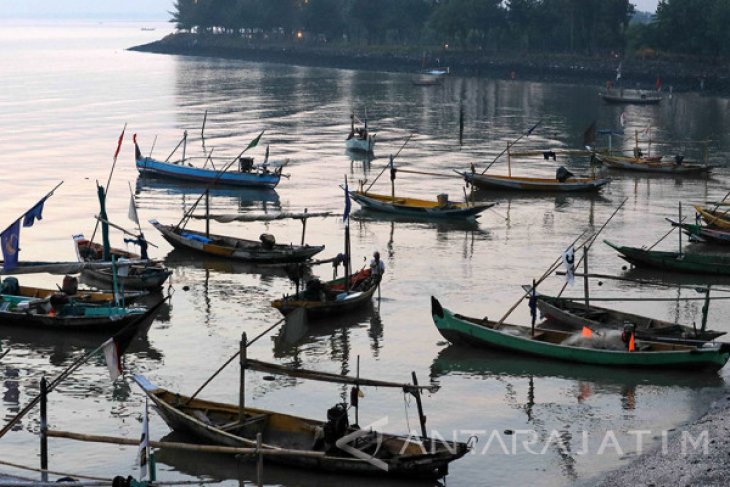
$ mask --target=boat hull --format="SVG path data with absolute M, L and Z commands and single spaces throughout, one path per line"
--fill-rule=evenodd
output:
M 649 267 L 683 273 L 717 275 L 730 275 L 730 259 L 725 257 L 712 255 L 704 255 L 692 253 L 684 253 L 660 251 L 650 251 L 633 247 L 620 246 L 607 241 L 603 241 L 608 245 L 616 250 L 624 260 L 638 267 Z
M 336 301 L 327 300 L 325 301 L 310 299 L 304 295 L 305 291 L 300 292 L 299 295 L 285 296 L 284 298 L 272 301 L 272 307 L 276 308 L 285 316 L 299 308 L 304 310 L 308 319 L 319 319 L 337 316 L 349 312 L 367 305 L 371 300 L 374 293 L 380 284 L 374 281 L 365 289 L 361 289 L 345 299 Z M 345 280 L 339 279 L 326 284 L 331 285 L 342 284 Z
M 277 263 L 300 262 L 310 258 L 323 250 L 325 246 L 305 246 L 276 244 L 270 249 L 265 249 L 260 242 L 210 234 L 207 238 L 203 232 L 188 230 L 183 232 L 175 230 L 174 226 L 161 224 L 153 219 L 151 223 L 174 248 L 190 250 L 213 256 L 245 262 L 258 263 Z
M 663 162 L 645 161 L 638 159 L 628 157 L 612 156 L 596 154 L 596 158 L 606 166 L 613 169 L 652 173 L 671 174 L 697 174 L 709 172 L 713 168 L 708 165 L 692 163 L 686 163 L 678 164 L 674 162 Z
M 355 137 L 350 138 L 346 140 L 346 150 L 364 153 L 372 153 L 374 149 L 375 141 L 375 135 L 369 135 L 366 139 L 362 139 Z
M 352 475 L 430 478 L 440 478 L 448 473 L 448 464 L 466 454 L 468 448 L 466 444 L 433 440 L 438 447 L 432 447 L 432 452 L 405 455 L 383 460 L 389 466 L 386 471 L 366 459 L 359 459 L 342 452 L 317 456 L 306 455 L 317 452 L 312 449 L 316 429 L 323 426 L 323 422 L 252 408 L 245 408 L 246 417 L 267 415 L 269 425 L 278 429 L 277 435 L 267 432 L 267 426 L 263 428 L 263 449 L 284 448 L 301 450 L 302 455 L 272 456 L 264 455 L 265 461 L 300 468 Z M 176 406 L 165 400 L 172 394 L 163 389 L 157 388 L 143 380 L 138 380 L 164 420 L 173 430 L 187 434 L 204 441 L 231 447 L 252 447 L 254 434 L 245 432 L 243 437 L 225 431 L 216 425 L 207 423 L 182 410 L 181 406 L 190 403 L 193 410 L 208 410 L 223 416 L 236 417 L 239 408 L 234 405 L 197 400 L 188 401 L 187 397 L 175 394 Z M 380 433 L 382 444 L 402 441 L 401 437 Z M 278 442 L 285 438 L 290 441 L 283 445 Z
M 467 182 L 481 189 L 494 190 L 494 189 L 516 191 L 555 192 L 595 192 L 600 190 L 604 186 L 610 182 L 610 179 L 599 178 L 595 179 L 570 179 L 562 183 L 556 179 L 532 178 L 501 176 L 463 172 L 462 175 Z
M 246 187 L 251 187 L 269 189 L 274 189 L 279 183 L 281 176 L 276 173 L 248 173 L 232 171 L 221 172 L 216 170 L 191 167 L 180 164 L 167 163 L 148 158 L 136 159 L 136 166 L 140 174 L 191 181 Z
M 0 325 L 7 326 L 27 327 L 85 332 L 107 332 L 111 333 L 121 330 L 137 320 L 144 320 L 148 312 L 146 308 L 110 308 L 102 307 L 109 310 L 107 314 L 91 315 L 86 316 L 80 315 L 64 316 L 44 314 L 35 314 L 17 311 L 0 310 Z M 3 305 L 2 300 L 0 300 L 0 307 Z
M 660 103 L 663 98 L 659 95 L 646 94 L 632 95 L 626 95 L 606 93 L 598 93 L 605 102 L 613 104 L 630 104 L 651 105 Z
M 475 219 L 482 212 L 496 204 L 494 203 L 486 203 L 467 206 L 463 204 L 454 204 L 444 207 L 435 202 L 398 197 L 394 200 L 387 196 L 350 191 L 350 197 L 364 208 L 385 213 L 403 216 L 431 219 Z
M 452 343 L 462 343 L 474 346 L 498 349 L 534 356 L 576 363 L 617 367 L 630 367 L 658 369 L 678 369 L 693 372 L 721 369 L 730 357 L 730 351 L 727 347 L 716 344 L 706 348 L 664 344 L 664 351 L 638 351 L 632 352 L 617 350 L 596 349 L 552 343 L 530 337 L 530 328 L 504 324 L 503 329 L 514 331 L 519 330 L 519 334 L 511 334 L 501 330 L 489 328 L 495 324 L 489 321 L 483 325 L 478 324 L 479 320 L 456 315 L 441 306 L 437 299 L 432 298 L 432 314 L 435 325 L 442 336 Z M 558 332 L 540 329 L 540 332 L 554 334 Z M 560 332 L 566 339 L 570 333 Z

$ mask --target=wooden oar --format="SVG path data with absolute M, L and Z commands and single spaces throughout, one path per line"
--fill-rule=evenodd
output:
M 540 120 L 526 132 L 521 135 L 516 139 L 510 143 L 508 143 L 507 148 L 500 152 L 488 166 L 483 170 L 481 174 L 483 174 L 503 155 L 516 143 L 523 138 L 530 135 L 537 126 L 541 124 L 542 120 Z

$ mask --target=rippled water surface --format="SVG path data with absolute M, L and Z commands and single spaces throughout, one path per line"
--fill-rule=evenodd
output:
M 612 107 L 599 102 L 595 87 L 452 77 L 441 87 L 414 87 L 408 75 L 313 68 L 128 52 L 125 48 L 160 38 L 170 27 L 162 24 L 150 32 L 132 24 L 2 25 L 0 115 L 1 227 L 10 223 L 61 179 L 64 183 L 46 205 L 42 222 L 21 232 L 22 258 L 29 260 L 74 260 L 71 235 L 92 232 L 96 205 L 94 182 L 107 180 L 118 135 L 126 122 L 127 132 L 109 192 L 108 211 L 111 219 L 127 227 L 128 184 L 136 194 L 142 218 L 175 223 L 197 198 L 202 187 L 137 177 L 130 134 L 137 133 L 142 149 L 163 159 L 189 129 L 188 154 L 200 155 L 200 125 L 207 109 L 206 144 L 217 155 L 235 156 L 262 129 L 273 159 L 289 158 L 286 178 L 275 192 L 228 189 L 212 190 L 213 212 L 342 211 L 344 177 L 373 181 L 387 161 L 413 135 L 396 160 L 401 168 L 454 176 L 453 170 L 488 163 L 518 135 L 540 119 L 542 123 L 523 144 L 537 149 L 580 147 L 583 129 L 594 119 L 600 128 L 616 127 L 621 110 L 626 112 L 628 134 L 651 127 L 652 150 L 677 150 L 685 139 L 711 138 L 711 159 L 721 165 L 708 180 L 609 173 L 613 182 L 598 196 L 476 194 L 476 198 L 500 202 L 474 225 L 401 221 L 356 212 L 351 226 L 355 266 L 379 248 L 387 267 L 380 302 L 351 316 L 311 327 L 303 338 L 287 344 L 278 330 L 251 346 L 251 358 L 352 375 L 359 355 L 362 375 L 405 382 L 415 370 L 421 382 L 437 381 L 443 389 L 424 399 L 429 429 L 446 438 L 480 436 L 474 453 L 452 464 L 449 485 L 569 484 L 617 467 L 636 450 L 635 430 L 651 430 L 646 440 L 697 416 L 725 386 L 727 371 L 705 376 L 613 370 L 540 361 L 446 345 L 430 318 L 429 297 L 436 294 L 447 307 L 472 316 L 500 317 L 520 296 L 520 286 L 541 275 L 567 244 L 585 230 L 598 228 L 624 198 L 629 198 L 601 236 L 632 245 L 651 244 L 669 229 L 664 217 L 675 217 L 678 204 L 722 198 L 727 190 L 728 100 L 682 93 L 656 107 Z M 159 384 L 189 395 L 236 350 L 242 331 L 254 336 L 280 318 L 268 302 L 293 289 L 284 273 L 177 253 L 145 222 L 148 239 L 159 246 L 150 252 L 173 268 L 174 296 L 145 336 L 135 341 L 124 361 L 129 372 L 143 373 Z M 84 366 L 53 393 L 49 412 L 52 428 L 138 438 L 144 397 L 131 381 L 111 383 L 101 356 Z M 6 421 L 37 393 L 40 376 L 53 376 L 104 338 L 21 331 L 2 327 L 0 341 L 11 352 L 0 362 L 1 416 Z M 248 404 L 320 419 L 347 393 L 343 387 L 247 374 Z M 135 448 L 50 440 L 52 469 L 105 476 L 134 474 Z M 223 457 L 165 451 L 158 456 L 160 479 L 255 480 L 255 468 Z M 387 431 L 403 433 L 418 427 L 415 405 L 399 391 L 367 389 L 361 403 L 360 424 L 388 417 Z M 0 442 L 0 460 L 37 465 L 39 419 L 35 411 Z M 453 199 L 464 199 L 459 178 L 398 174 L 397 193 L 432 198 L 445 191 Z M 376 159 L 369 163 L 348 157 L 343 145 L 353 108 L 377 132 Z M 609 303 L 665 319 L 699 323 L 702 301 Z M 282 242 L 299 241 L 301 228 L 298 222 L 213 224 L 212 231 L 255 238 L 266 230 Z M 593 296 L 698 297 L 696 293 L 607 281 L 592 288 Z M 324 257 L 340 252 L 343 230 L 339 217 L 309 221 L 306 240 L 327 246 Z M 341 485 L 344 479 L 266 467 L 266 482 L 278 485 Z M 203 392 L 205 398 L 235 403 L 239 372 L 231 366 Z M 590 253 L 594 272 L 621 275 L 623 262 L 599 241 Z M 513 174 L 553 176 L 556 164 L 541 157 L 513 160 Z M 709 326 L 727 332 L 728 301 L 718 301 L 710 307 Z M 533 430 L 539 439 L 536 455 L 521 447 L 520 430 Z M 169 428 L 152 412 L 151 436 L 168 439 Z M 591 172 L 588 159 L 559 160 L 577 174 Z M 21 283 L 55 286 L 58 276 L 21 276 Z M 530 313 L 523 302 L 509 320 L 527 324 Z M 621 450 L 608 445 L 598 454 L 607 429 L 614 432 Z M 461 146 L 458 139 L 459 101 L 463 100 L 465 127 Z M 563 281 L 553 276 L 541 289 L 557 293 Z M 673 277 L 641 272 L 640 277 L 678 282 Z M 372 190 L 390 191 L 386 173 Z M 678 240 L 673 234 L 657 248 L 675 248 Z M 500 161 L 490 170 L 505 174 L 507 165 Z M 314 270 L 324 278 L 332 274 L 327 266 Z M 583 296 L 578 283 L 566 295 Z M 680 282 L 696 284 L 707 280 L 684 278 Z M 251 152 L 261 159 L 263 144 Z M 377 485 L 362 479 L 356 485 Z M 123 247 L 121 234 L 113 242 Z

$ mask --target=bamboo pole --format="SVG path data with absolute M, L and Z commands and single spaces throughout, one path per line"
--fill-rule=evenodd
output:
M 591 278 L 612 280 L 630 282 L 642 285 L 690 290 L 707 289 L 702 286 L 696 286 L 656 282 L 639 279 L 635 279 L 619 276 L 592 273 L 587 276 Z M 730 293 L 730 288 L 713 288 L 714 291 L 726 292 Z M 555 275 L 563 276 L 565 275 L 565 271 L 557 271 Z M 582 277 L 583 273 L 575 273 L 575 277 Z
M 245 455 L 260 454 L 266 456 L 296 456 L 316 458 L 324 457 L 326 453 L 307 450 L 301 450 L 278 448 L 235 447 L 212 445 L 205 445 L 176 442 L 149 441 L 150 446 L 154 448 L 183 450 L 210 453 L 219 453 L 239 455 Z M 135 446 L 139 446 L 139 440 L 117 437 L 101 435 L 93 435 L 57 430 L 48 430 L 49 437 L 66 439 L 85 442 Z
M 240 376 L 239 399 L 238 421 L 242 424 L 245 418 L 245 373 L 247 362 L 247 339 L 246 334 L 244 331 L 241 338 L 239 355 L 240 359 Z
M 503 154 L 509 150 L 509 148 L 515 144 L 524 137 L 529 136 L 536 127 L 541 124 L 542 120 L 539 120 L 536 124 L 527 131 L 519 136 L 518 138 L 511 142 L 511 144 L 508 144 L 507 148 L 498 154 L 488 166 L 483 170 L 481 174 L 484 174 Z
M 378 175 L 368 187 L 365 191 L 366 194 L 372 187 L 379 178 L 390 166 L 386 165 L 381 171 Z M 394 156 L 391 156 L 391 160 L 394 160 L 400 153 L 413 136 L 412 132 L 407 138 L 401 147 Z

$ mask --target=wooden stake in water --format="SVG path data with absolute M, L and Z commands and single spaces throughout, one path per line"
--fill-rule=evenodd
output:
M 682 233 L 681 228 L 678 232 L 679 236 L 679 255 L 681 258 L 682 254 Z M 681 225 L 682 219 L 682 205 L 681 200 L 678 205 L 679 209 L 679 221 Z
M 244 331 L 240 343 L 240 350 L 239 354 L 240 358 L 240 377 L 239 400 L 239 423 L 243 423 L 245 416 L 245 375 L 247 352 L 247 336 Z
M 583 247 L 584 269 L 584 294 L 585 306 L 589 308 L 589 291 L 588 268 L 588 247 Z
M 46 378 L 42 377 L 40 384 L 40 457 L 40 467 L 42 471 L 42 482 L 48 482 L 48 438 L 47 433 L 48 429 L 47 414 L 47 397 L 48 391 Z

